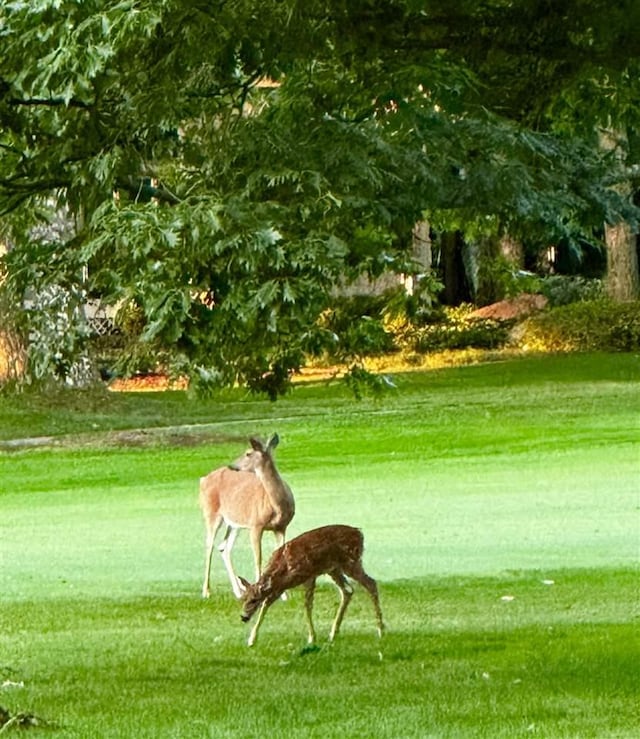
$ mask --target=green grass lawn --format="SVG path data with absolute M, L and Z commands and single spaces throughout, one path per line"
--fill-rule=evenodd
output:
M 397 389 L 382 400 L 354 401 L 341 385 L 303 385 L 275 405 L 235 391 L 204 402 L 176 393 L 14 399 L 0 397 L 0 555 L 0 705 L 11 713 L 30 712 L 52 724 L 29 735 L 72 737 L 635 737 L 638 733 L 640 490 L 640 358 L 633 355 L 571 355 L 396 376 Z M 204 536 L 197 504 L 197 478 L 240 454 L 249 433 L 280 433 L 277 461 L 296 496 L 297 510 L 289 535 L 326 523 L 351 523 L 365 530 L 365 568 L 378 579 L 388 634 L 377 640 L 370 600 L 358 589 L 335 645 L 327 646 L 326 637 L 337 602 L 336 590 L 323 582 L 315 599 L 319 649 L 307 651 L 301 593 L 272 606 L 253 650 L 244 646 L 248 634 L 218 558 L 214 559 L 212 600 L 200 600 Z M 252 564 L 246 533 L 233 551 L 237 570 L 250 576 Z M 12 446 L 12 439 L 54 436 L 47 447 Z M 267 535 L 262 546 L 269 552 L 274 541 Z M 146 430 L 122 438 L 123 429 Z

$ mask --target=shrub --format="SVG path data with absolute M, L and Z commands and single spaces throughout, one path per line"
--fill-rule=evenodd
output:
M 113 325 L 113 331 L 100 335 L 92 335 L 90 342 L 93 357 L 102 379 L 110 379 L 114 376 L 128 377 L 166 371 L 169 364 L 167 353 L 153 342 L 142 341 L 140 337 L 145 327 L 144 315 L 140 307 L 132 301 L 121 305 L 116 313 Z
M 492 259 L 482 260 L 478 270 L 478 287 L 476 297 L 476 303 L 480 306 L 488 305 L 508 298 L 512 298 L 524 292 L 534 293 L 539 291 L 540 278 L 534 274 L 520 270 L 516 270 L 513 263 L 503 256 L 498 256 Z
M 381 296 L 358 295 L 339 299 L 331 310 L 326 312 L 321 320 L 321 327 L 339 336 L 340 342 L 338 354 L 351 357 L 358 356 L 376 356 L 392 351 L 394 347 L 392 334 L 387 332 L 383 324 L 383 312 L 385 304 L 385 298 Z
M 471 317 L 472 306 L 465 305 L 457 308 L 445 308 L 439 321 L 421 326 L 410 324 L 395 327 L 396 346 L 404 351 L 424 353 L 452 349 L 478 348 L 483 349 L 495 349 L 504 346 L 509 340 L 509 336 L 513 321 L 509 321 Z
M 66 384 L 76 387 L 87 387 L 95 383 L 95 376 L 91 361 L 87 354 L 89 331 L 82 309 L 85 295 L 81 287 L 66 288 L 50 283 L 39 288 L 25 304 L 24 316 L 28 327 L 27 370 L 25 377 L 26 381 L 37 386 L 51 388 L 59 384 Z
M 635 351 L 640 349 L 640 302 L 624 303 L 613 303 L 606 300 L 597 300 L 561 306 L 530 317 L 524 324 L 520 344 L 524 349 L 542 351 L 578 351 L 597 350 L 620 351 Z
M 604 289 L 602 281 L 598 279 L 590 279 L 578 276 L 552 275 L 538 281 L 539 291 L 548 299 L 550 308 L 576 302 L 600 300 L 604 298 Z

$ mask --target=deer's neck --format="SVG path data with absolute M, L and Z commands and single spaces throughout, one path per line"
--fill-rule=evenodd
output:
M 256 470 L 256 475 L 260 480 L 274 508 L 278 510 L 288 510 L 292 508 L 294 504 L 294 500 L 291 492 L 288 486 L 280 476 L 273 465 L 266 465 L 261 469 Z

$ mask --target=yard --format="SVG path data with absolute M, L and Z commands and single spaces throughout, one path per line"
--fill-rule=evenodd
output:
M 0 734 L 30 723 L 29 736 L 84 737 L 509 737 L 633 737 L 640 729 L 638 710 L 640 502 L 640 358 L 632 354 L 588 354 L 527 359 L 395 376 L 396 389 L 380 400 L 354 400 L 340 384 L 308 383 L 274 404 L 231 390 L 209 400 L 193 399 L 183 391 L 0 399 L 0 706 L 11 718 Z M 308 649 L 301 592 L 272 606 L 253 649 L 218 555 L 214 553 L 211 600 L 202 601 L 203 529 L 197 502 L 197 478 L 241 454 L 251 433 L 265 437 L 276 430 L 281 438 L 275 460 L 295 493 L 297 510 L 287 536 L 330 522 L 361 526 L 365 536 L 365 568 L 378 582 L 388 632 L 378 640 L 370 598 L 358 587 L 335 644 L 325 639 L 338 601 L 335 587 L 322 580 L 316 598 L 317 647 Z M 237 571 L 250 578 L 253 569 L 247 535 L 241 534 L 233 554 Z M 262 548 L 268 555 L 274 540 L 266 534 Z

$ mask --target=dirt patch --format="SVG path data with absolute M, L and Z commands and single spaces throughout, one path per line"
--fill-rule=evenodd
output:
M 192 426 L 126 430 L 57 436 L 38 437 L 0 441 L 0 452 L 22 451 L 37 448 L 114 448 L 177 447 L 198 446 L 207 444 L 246 443 L 246 435 L 223 434 L 204 425 L 200 426 Z
M 110 446 L 135 447 L 164 446 L 197 446 L 207 444 L 246 443 L 246 436 L 223 434 L 204 427 L 174 427 L 172 428 L 136 429 L 108 433 L 103 442 Z

